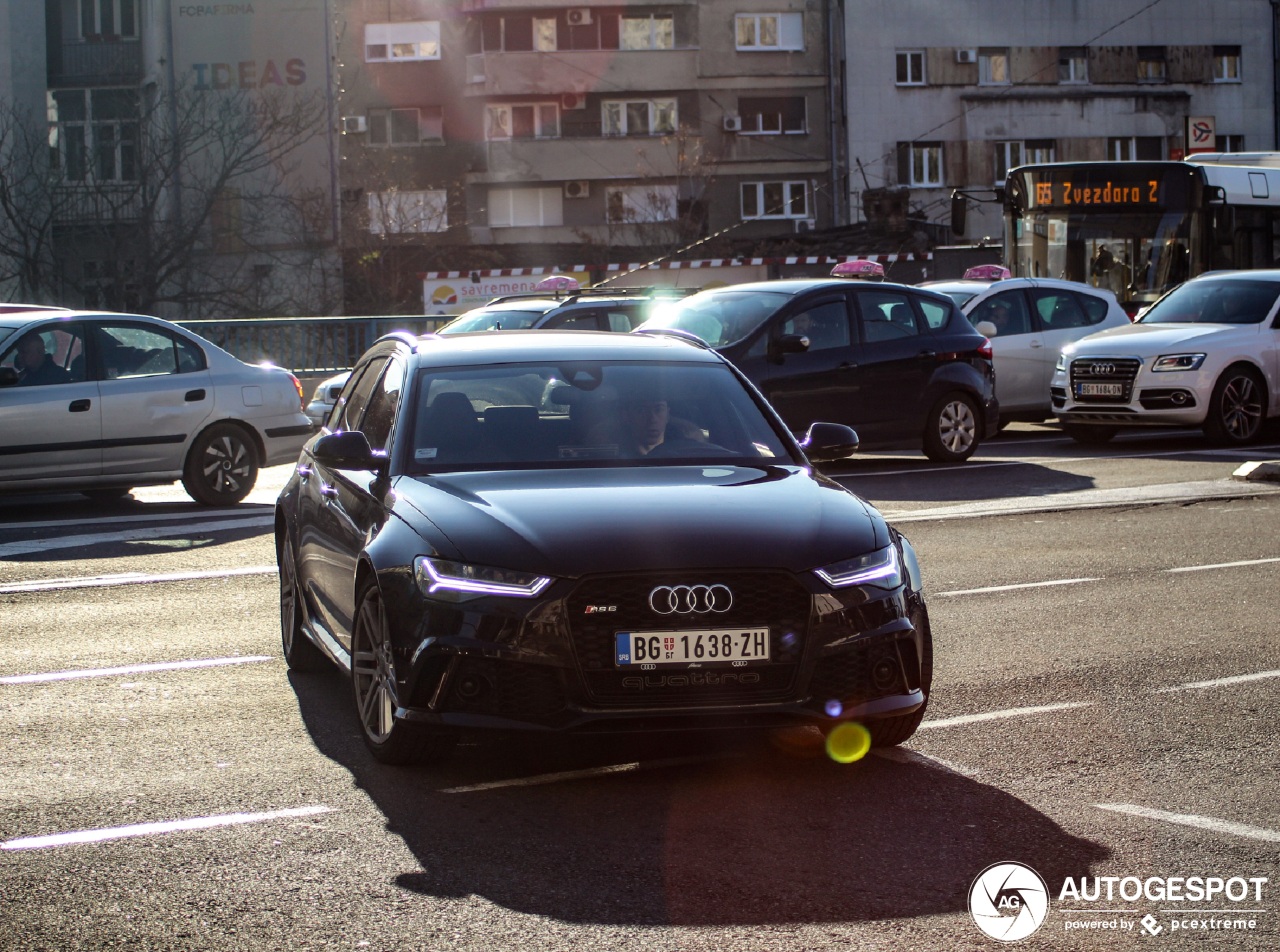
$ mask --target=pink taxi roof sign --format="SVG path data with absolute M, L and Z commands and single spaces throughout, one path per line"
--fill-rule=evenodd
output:
M 534 286 L 534 290 L 541 292 L 550 291 L 558 292 L 576 290 L 580 289 L 580 283 L 575 279 L 567 275 L 559 274 L 553 274 L 537 282 Z
M 995 281 L 1011 278 L 1011 271 L 1003 266 L 990 264 L 971 267 L 964 272 L 963 279 L 970 280 Z
M 831 270 L 831 276 L 845 278 L 865 280 L 884 280 L 884 268 L 880 263 L 865 259 L 857 259 L 839 263 Z

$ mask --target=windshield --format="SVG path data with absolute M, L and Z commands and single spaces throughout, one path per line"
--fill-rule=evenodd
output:
M 792 298 L 790 294 L 772 291 L 727 288 L 706 291 L 656 309 L 653 316 L 641 327 L 648 328 L 660 327 L 684 330 L 694 334 L 715 348 L 743 340 Z
M 528 329 L 533 326 L 537 320 L 543 316 L 545 309 L 534 310 L 494 309 L 482 308 L 465 313 L 440 329 L 437 333 L 446 335 L 476 331 Z
M 1145 324 L 1178 323 L 1230 324 L 1259 324 L 1268 316 L 1280 295 L 1280 282 L 1260 280 L 1219 279 L 1205 278 L 1186 283 L 1172 291 L 1139 317 L 1139 322 Z
M 408 473 L 445 471 L 687 463 L 794 462 L 783 438 L 729 368 L 720 364 L 644 362 L 576 362 L 559 365 L 515 364 L 422 370 L 408 426 L 413 439 L 405 451 Z

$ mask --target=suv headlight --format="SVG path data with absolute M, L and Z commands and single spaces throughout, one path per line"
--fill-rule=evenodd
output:
M 903 579 L 902 567 L 897 547 L 892 544 L 874 552 L 837 562 L 813 571 L 832 588 L 843 588 L 859 585 L 869 585 L 889 590 L 899 587 Z
M 1199 369 L 1207 355 L 1203 353 L 1191 353 L 1187 354 L 1179 354 L 1158 356 L 1153 363 L 1152 368 L 1153 372 L 1188 371 Z
M 535 574 L 484 566 L 480 566 L 429 557 L 419 557 L 415 564 L 415 577 L 420 588 L 425 594 L 438 597 L 444 592 L 478 596 L 491 595 L 514 597 L 535 597 L 553 580 Z

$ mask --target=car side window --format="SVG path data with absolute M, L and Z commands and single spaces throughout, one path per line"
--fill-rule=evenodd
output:
M 639 326 L 645 319 L 645 315 L 638 311 L 631 312 L 618 310 L 605 312 L 605 318 L 607 325 L 604 329 L 613 332 L 625 333 Z
M 951 308 L 945 304 L 930 299 L 918 298 L 917 302 L 930 330 L 941 330 L 945 328 L 950 320 Z
M 879 290 L 859 292 L 857 298 L 859 303 L 865 340 L 869 343 L 898 340 L 919 335 L 921 331 L 908 297 L 901 293 Z
M 96 329 L 96 344 L 104 379 L 112 379 L 177 374 L 204 369 L 205 362 L 203 353 L 190 342 L 153 327 L 131 324 L 101 324 Z
M 1032 293 L 1037 314 L 1046 330 L 1057 330 L 1087 326 L 1090 322 L 1086 318 L 1085 313 L 1073 293 L 1064 290 L 1034 289 Z
M 574 312 L 555 318 L 548 322 L 547 328 L 579 330 L 601 330 L 600 313 L 594 309 L 587 309 Z
M 19 374 L 18 386 L 42 386 L 64 383 L 83 382 L 86 378 L 84 332 L 82 324 L 59 323 L 44 326 L 24 333 L 13 347 L 0 356 L 0 367 L 11 368 Z
M 1021 290 L 1013 290 L 999 293 L 975 305 L 968 315 L 971 322 L 975 325 L 983 321 L 991 322 L 996 328 L 996 337 L 1003 337 L 1030 333 L 1033 329 L 1025 297 Z
M 386 451 L 390 434 L 403 388 L 405 369 L 402 361 L 392 358 L 387 364 L 387 369 L 372 390 L 366 409 L 360 422 L 360 428 L 367 438 L 371 448 L 377 451 Z
M 360 370 L 353 374 L 338 401 L 331 419 L 331 429 L 335 431 L 346 431 L 358 429 L 365 409 L 368 404 L 387 357 L 372 359 Z
M 797 335 L 809 338 L 809 353 L 849 346 L 851 341 L 850 328 L 847 308 L 844 300 L 829 300 L 816 303 L 783 319 L 778 328 L 779 335 Z
M 1076 294 L 1077 299 L 1085 315 L 1086 323 L 1090 325 L 1097 324 L 1104 320 L 1109 311 L 1108 301 L 1090 294 Z

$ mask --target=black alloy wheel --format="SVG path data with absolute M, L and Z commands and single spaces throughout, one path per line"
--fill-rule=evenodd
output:
M 319 670 L 324 666 L 325 660 L 323 653 L 308 637 L 303 630 L 304 603 L 297 575 L 296 559 L 291 542 L 286 538 L 282 541 L 279 561 L 280 611 L 283 655 L 289 668 L 300 673 L 311 673 Z
M 259 469 L 256 449 L 252 441 L 242 428 L 234 424 L 220 423 L 209 427 L 196 438 L 189 452 L 184 468 L 182 481 L 184 488 L 196 502 L 209 506 L 232 505 L 243 500 L 254 487 Z
M 1209 410 L 1204 425 L 1205 434 L 1214 442 L 1229 445 L 1242 445 L 1256 440 L 1261 430 L 1265 412 L 1264 385 L 1255 370 L 1244 366 L 1233 366 L 1223 373 L 1214 388 L 1209 404 Z
M 394 654 L 391 644 L 385 605 L 375 585 L 369 584 L 364 588 L 358 603 L 352 641 L 352 677 L 355 706 L 366 745 L 375 758 L 383 763 L 398 765 L 439 760 L 455 746 L 455 736 L 437 727 L 408 722 L 395 718 L 395 709 L 399 706 Z

